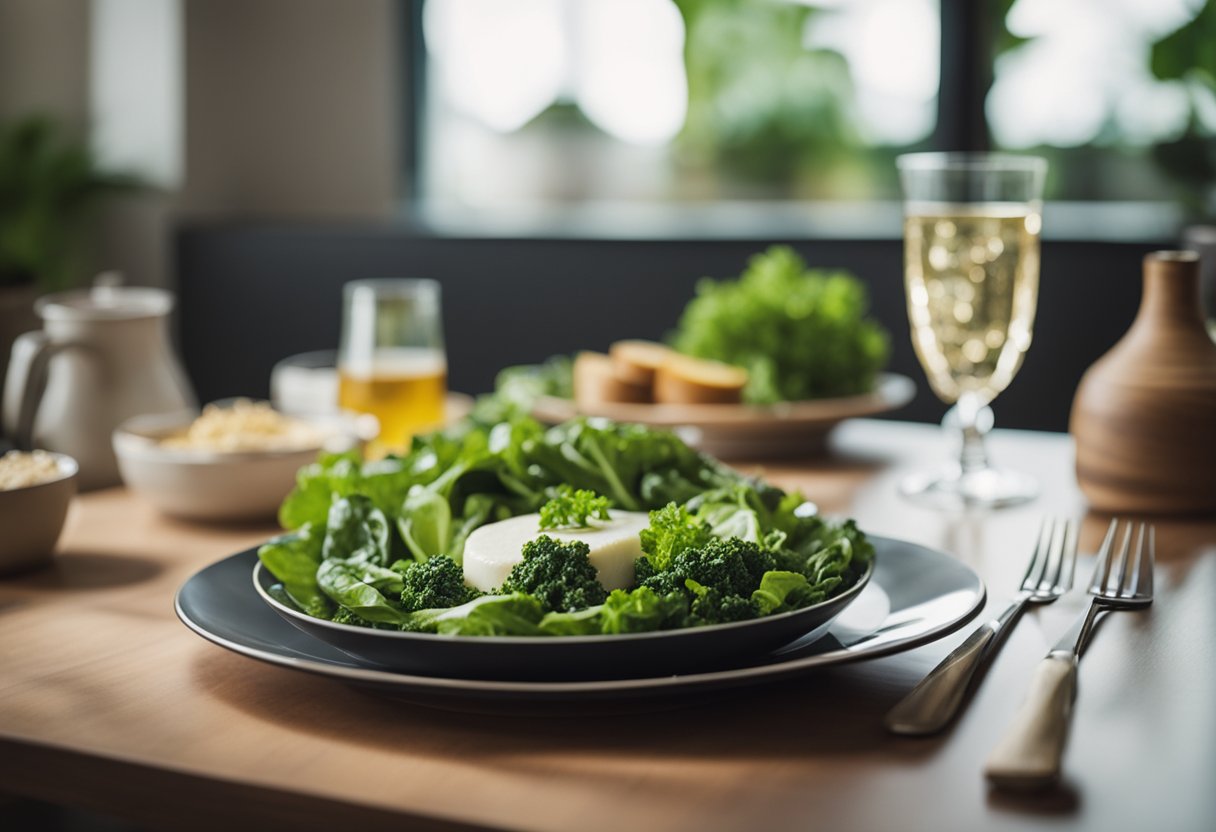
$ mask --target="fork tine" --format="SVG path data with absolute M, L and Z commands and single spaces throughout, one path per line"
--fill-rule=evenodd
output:
M 1098 557 L 1088 589 L 1090 593 L 1098 593 L 1105 587 L 1110 565 L 1110 554 L 1113 547 L 1114 539 L 1118 524 L 1118 518 L 1113 518 L 1098 552 Z
M 1055 518 L 1053 525 L 1047 563 L 1042 577 L 1037 587 L 1039 591 L 1044 592 L 1048 591 L 1057 584 L 1064 565 L 1064 546 L 1067 527 L 1065 520 Z
M 1151 598 L 1153 593 L 1153 572 L 1155 560 L 1155 526 L 1150 524 L 1147 528 L 1148 543 L 1145 554 L 1138 549 L 1135 571 L 1130 597 L 1146 597 Z M 1142 529 L 1139 543 L 1144 544 L 1144 530 Z
M 1044 533 L 1047 531 L 1048 517 L 1044 517 L 1041 521 L 1034 552 L 1027 566 L 1026 572 L 1022 580 L 1021 589 L 1030 590 L 1037 585 L 1037 580 L 1032 583 L 1032 576 L 1038 566 L 1041 570 L 1041 561 L 1045 559 Z
M 1063 547 L 1060 565 L 1054 585 L 1060 587 L 1066 591 L 1072 588 L 1074 582 L 1077 550 L 1077 524 L 1070 518 L 1065 523 Z
M 1146 524 L 1142 521 L 1138 527 L 1134 552 L 1135 566 L 1132 566 L 1132 555 L 1127 556 L 1124 563 L 1117 592 L 1118 597 L 1131 598 L 1135 597 L 1138 589 L 1139 578 L 1143 556 L 1146 532 Z
M 1136 529 L 1136 523 L 1132 521 L 1124 521 L 1124 542 L 1119 547 L 1119 560 L 1113 560 L 1110 564 L 1110 574 L 1107 580 L 1103 581 L 1102 588 L 1105 594 L 1117 597 L 1124 586 L 1124 577 L 1127 573 L 1127 560 L 1131 557 L 1132 541 L 1132 534 Z M 1115 535 L 1117 539 L 1119 535 Z
M 1141 582 L 1142 592 L 1152 598 L 1154 590 L 1153 579 L 1154 581 L 1155 559 L 1155 526 L 1150 524 L 1149 531 L 1149 541 L 1148 558 L 1142 565 L 1143 572 Z

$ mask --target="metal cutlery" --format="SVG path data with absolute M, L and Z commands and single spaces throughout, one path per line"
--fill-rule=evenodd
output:
M 1135 531 L 1135 546 L 1132 552 L 1134 522 L 1125 523 L 1115 567 L 1112 555 L 1118 537 L 1119 520 L 1114 519 L 1103 541 L 1088 591 L 1094 598 L 1086 614 L 1075 622 L 1036 669 L 1027 698 L 1004 736 L 991 753 L 986 764 L 985 775 L 996 786 L 1016 788 L 1038 788 L 1052 784 L 1058 779 L 1075 696 L 1078 662 L 1090 639 L 1098 613 L 1104 610 L 1122 610 L 1144 607 L 1152 602 L 1155 553 L 1155 528 L 1142 522 Z
M 1056 600 L 1071 588 L 1074 577 L 1077 540 L 1075 524 L 1069 520 L 1045 519 L 1041 525 L 1035 548 L 1017 594 L 1000 615 L 984 624 L 939 664 L 903 699 L 886 716 L 885 725 L 892 732 L 905 735 L 925 735 L 940 731 L 959 712 L 967 692 L 979 671 L 996 653 L 1002 640 L 1028 604 L 1045 604 Z

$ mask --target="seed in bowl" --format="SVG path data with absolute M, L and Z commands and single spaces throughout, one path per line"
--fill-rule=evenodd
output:
M 35 450 L 30 452 L 11 451 L 0 456 L 0 491 L 24 488 L 59 479 L 61 474 L 57 460 L 53 455 L 44 451 Z
M 214 404 L 207 405 L 201 415 L 184 431 L 162 439 L 160 443 L 165 448 L 224 452 L 299 450 L 320 446 L 325 438 L 324 434 L 305 422 L 282 415 L 265 402 L 255 402 L 245 399 L 237 399 L 231 405 L 221 406 Z

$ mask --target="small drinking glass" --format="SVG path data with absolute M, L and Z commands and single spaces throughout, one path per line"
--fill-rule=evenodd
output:
M 1047 162 L 1043 158 L 1002 154 L 922 153 L 899 156 L 897 162 L 905 199 L 905 281 L 914 348 L 936 395 L 951 406 L 942 425 L 961 437 L 958 459 L 936 470 L 911 475 L 900 484 L 901 493 L 916 501 L 942 507 L 1000 507 L 1024 502 L 1038 495 L 1037 483 L 1028 475 L 991 466 L 983 439 L 994 423 L 989 403 L 1011 383 L 1031 342 L 1038 294 L 1042 191 Z
M 424 279 L 375 279 L 348 282 L 344 288 L 344 315 L 338 358 L 338 405 L 344 410 L 374 415 L 379 423 L 379 435 L 367 447 L 368 457 L 377 458 L 406 451 L 413 436 L 439 427 L 444 420 L 447 366 L 443 342 L 439 283 Z

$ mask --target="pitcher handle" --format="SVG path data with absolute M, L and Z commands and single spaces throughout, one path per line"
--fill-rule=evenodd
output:
M 79 345 L 72 342 L 51 342 L 44 331 L 31 331 L 21 335 L 15 340 L 4 389 L 3 416 L 17 449 L 27 451 L 33 449 L 34 423 L 46 385 L 49 363 L 56 354 Z

